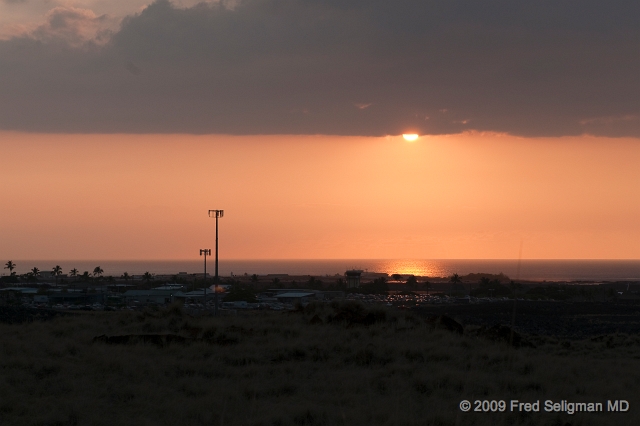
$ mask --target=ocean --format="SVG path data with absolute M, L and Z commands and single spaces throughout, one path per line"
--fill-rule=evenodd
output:
M 410 274 L 426 277 L 447 277 L 455 273 L 462 275 L 473 273 L 503 273 L 514 280 L 549 281 L 640 281 L 640 260 L 459 260 L 451 259 L 429 260 L 338 259 L 298 260 L 235 260 L 219 259 L 219 275 L 224 276 L 250 274 L 279 274 L 325 276 L 342 275 L 349 269 L 360 269 L 371 272 L 381 272 L 389 274 Z M 104 261 L 94 260 L 63 261 L 49 260 L 14 260 L 17 274 L 25 273 L 36 267 L 43 271 L 51 270 L 55 265 L 60 265 L 64 273 L 68 273 L 72 268 L 78 269 L 81 275 L 85 271 L 92 272 L 97 265 L 104 270 L 104 276 L 119 276 L 126 272 L 132 275 L 148 272 L 160 275 L 182 272 L 193 273 L 202 273 L 204 264 L 201 258 L 196 260 L 159 260 L 155 261 L 143 260 Z M 210 257 L 207 261 L 207 273 L 214 274 L 214 262 Z M 3 269 L 2 273 L 7 274 L 9 270 Z

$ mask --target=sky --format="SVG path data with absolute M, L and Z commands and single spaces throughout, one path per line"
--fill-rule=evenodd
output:
M 221 258 L 248 259 L 331 258 L 445 258 L 640 259 L 640 54 L 640 3 L 629 1 L 469 1 L 274 0 L 198 1 L 0 0 L 0 259 L 190 259 L 214 243 L 214 222 L 207 217 L 207 209 L 225 209 L 220 225 Z M 417 142 L 404 141 L 402 133 L 419 133 Z

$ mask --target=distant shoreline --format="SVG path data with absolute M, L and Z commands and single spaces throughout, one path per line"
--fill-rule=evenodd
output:
M 324 259 L 290 260 L 232 260 L 221 258 L 219 264 L 219 272 L 221 276 L 241 276 L 245 274 L 310 276 L 321 277 L 343 275 L 346 270 L 359 269 L 368 272 L 377 271 L 378 273 L 410 275 L 432 279 L 449 277 L 455 273 L 462 276 L 472 273 L 503 274 L 515 281 L 524 282 L 585 282 L 640 281 L 640 260 L 591 260 L 485 259 L 478 260 L 452 259 L 404 259 Z M 43 271 L 50 271 L 55 265 L 60 265 L 64 274 L 68 274 L 73 267 L 81 274 L 85 271 L 91 272 L 98 265 L 104 270 L 104 276 L 120 277 L 125 271 L 130 275 L 141 275 L 147 272 L 158 275 L 174 275 L 181 272 L 202 274 L 204 266 L 201 258 L 190 260 L 46 260 L 11 259 L 17 265 L 14 273 L 23 274 L 36 267 Z M 212 274 L 214 266 L 213 261 L 208 259 L 207 272 Z M 0 269 L 0 274 L 8 275 L 8 269 Z

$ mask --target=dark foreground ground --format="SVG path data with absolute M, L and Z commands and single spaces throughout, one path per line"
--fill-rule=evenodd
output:
M 491 326 L 498 324 L 511 327 L 521 333 L 535 335 L 552 336 L 573 339 L 580 339 L 618 333 L 635 335 L 640 333 L 640 300 L 629 300 L 612 302 L 567 302 L 545 301 L 508 301 L 476 304 L 436 305 L 425 308 L 415 308 L 416 314 L 425 317 L 436 315 L 449 315 L 464 325 Z
M 603 302 L 530 301 L 515 301 L 511 300 L 486 303 L 438 305 L 413 308 L 410 311 L 420 317 L 425 318 L 444 315 L 451 317 L 463 326 L 485 326 L 504 325 L 512 328 L 518 332 L 527 335 L 538 335 L 572 339 L 580 339 L 612 334 L 640 334 L 640 300 L 630 300 Z M 77 313 L 44 309 L 4 306 L 0 306 L 0 323 L 15 324 L 34 321 L 49 320 L 57 317 L 78 315 Z
M 190 317 L 178 306 L 141 312 L 84 312 L 65 315 L 27 311 L 22 308 L 0 308 L 0 425 L 58 426 L 99 425 L 238 425 L 261 426 L 368 425 L 544 425 L 555 426 L 610 425 L 640 425 L 640 337 L 636 334 L 620 334 L 622 324 L 634 324 L 634 307 L 573 305 L 547 303 L 530 305 L 517 302 L 516 323 L 519 333 L 528 327 L 541 333 L 537 336 L 522 334 L 522 341 L 532 343 L 515 346 L 487 331 L 497 324 L 510 324 L 513 305 L 497 303 L 475 306 L 444 306 L 417 312 L 378 308 L 349 303 L 308 307 L 296 312 L 253 312 L 233 317 Z M 539 412 L 512 411 L 474 412 L 475 401 L 504 401 L 508 408 L 512 399 L 543 405 Z M 604 412 L 544 412 L 545 400 L 604 404 Z M 629 402 L 628 412 L 606 412 L 607 401 L 621 399 Z M 472 402 L 472 412 L 462 412 L 459 407 L 463 399 Z M 572 332 L 584 328 L 587 338 L 577 338 Z M 617 333 L 595 336 L 606 329 Z M 593 328 L 575 325 L 582 322 Z

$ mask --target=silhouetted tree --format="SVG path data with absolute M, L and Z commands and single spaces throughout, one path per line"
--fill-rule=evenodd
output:
M 62 268 L 58 265 L 56 265 L 56 266 L 52 268 L 52 272 L 55 277 L 55 282 L 57 287 L 58 282 L 58 278 L 62 273 Z
M 35 267 L 33 269 L 32 267 L 31 273 L 32 273 L 34 277 L 36 277 L 40 275 L 40 271 L 39 268 Z
M 309 288 L 314 289 L 322 289 L 323 285 L 323 283 L 320 279 L 314 278 L 316 277 L 311 276 L 308 281 L 308 284 Z
M 337 290 L 344 291 L 348 288 L 347 287 L 346 283 L 343 278 L 338 278 L 335 283 L 336 284 L 329 285 L 328 289 L 329 288 L 331 290 Z
M 387 281 L 385 277 L 380 277 L 372 282 L 361 285 L 360 287 L 353 290 L 358 293 L 369 294 L 382 294 L 387 293 L 389 289 L 388 286 Z
M 70 276 L 76 278 L 78 275 L 79 271 L 75 268 L 74 267 L 71 271 L 70 269 Z
M 154 280 L 154 275 L 147 271 L 143 275 L 143 280 L 147 282 L 148 283 L 153 280 Z
M 477 296 L 505 296 L 509 295 L 512 291 L 510 288 L 500 283 L 499 279 L 492 280 L 488 277 L 480 277 L 479 284 L 478 288 L 472 291 L 472 295 Z
M 128 283 L 128 280 L 132 277 L 127 273 L 129 272 L 124 272 L 121 276 L 121 278 L 125 280 L 125 283 Z
M 450 278 L 451 285 L 450 288 L 450 295 L 451 297 L 453 286 L 456 284 L 461 282 L 461 280 L 458 274 L 456 273 L 454 273 Z
M 259 279 L 257 274 L 253 274 L 251 277 L 251 281 L 254 282 L 258 282 L 258 278 Z
M 94 268 L 93 272 L 93 276 L 96 277 L 96 276 L 101 277 L 104 272 L 102 268 L 99 266 L 98 266 Z
M 253 290 L 247 286 L 243 286 L 240 282 L 236 282 L 230 286 L 228 291 L 225 296 L 225 302 L 240 301 L 245 301 L 249 303 L 253 303 L 257 302 L 255 294 Z
M 16 265 L 17 264 L 13 263 L 10 259 L 5 265 L 4 269 L 9 269 L 10 273 L 10 275 L 13 275 L 13 269 L 15 269 Z

